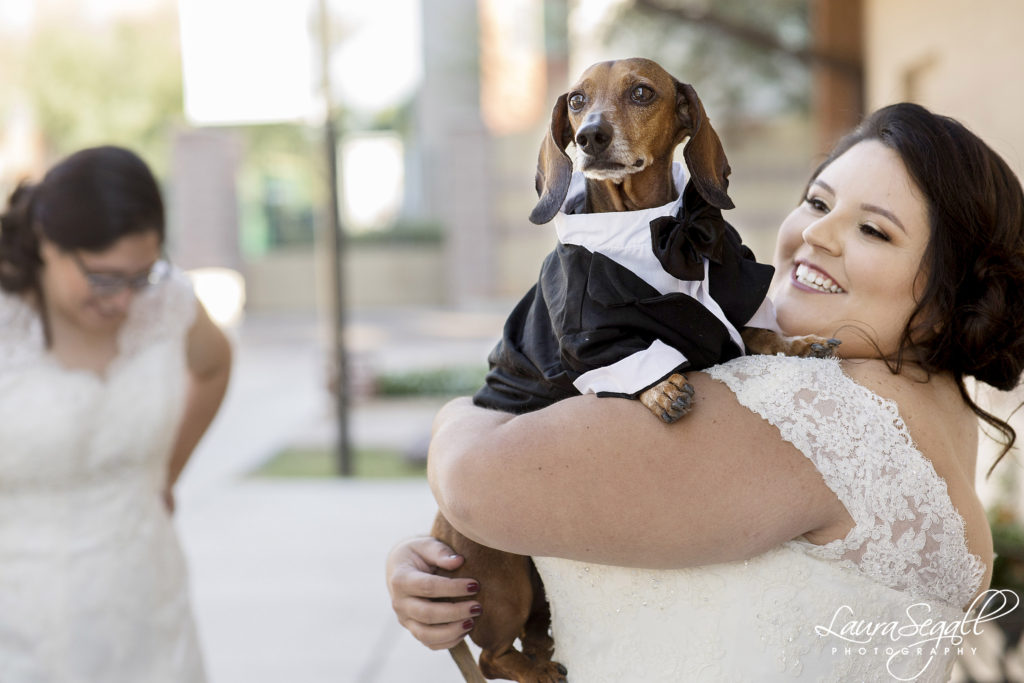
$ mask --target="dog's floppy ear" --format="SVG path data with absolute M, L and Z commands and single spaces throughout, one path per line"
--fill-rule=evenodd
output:
M 572 141 L 573 133 L 568 118 L 567 97 L 564 93 L 557 100 L 553 109 L 549 130 L 543 141 L 540 149 L 536 179 L 536 189 L 539 196 L 538 202 L 530 214 L 530 221 L 539 225 L 549 222 L 555 216 L 565 199 L 572 175 L 572 163 L 565 150 Z
M 684 149 L 684 159 L 696 187 L 705 200 L 719 209 L 730 209 L 735 206 L 727 193 L 728 182 L 727 178 L 731 171 L 723 147 L 717 134 L 710 124 L 701 101 L 692 86 L 676 81 L 677 99 L 677 111 L 682 128 L 681 136 L 689 135 L 690 139 Z

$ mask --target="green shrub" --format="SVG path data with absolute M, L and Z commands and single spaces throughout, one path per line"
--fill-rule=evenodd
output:
M 383 373 L 376 377 L 375 386 L 377 395 L 384 397 L 415 396 L 453 396 L 474 394 L 483 384 L 487 371 L 486 367 L 473 365 L 401 372 Z
M 328 447 L 293 447 L 284 449 L 255 471 L 252 476 L 278 478 L 320 478 L 333 477 L 339 475 L 335 451 Z M 397 450 L 378 448 L 354 448 L 351 455 L 353 476 L 361 478 L 404 478 L 425 476 L 425 461 L 409 459 Z

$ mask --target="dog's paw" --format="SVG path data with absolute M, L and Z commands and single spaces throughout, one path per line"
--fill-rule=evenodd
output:
M 684 375 L 677 373 L 643 392 L 639 397 L 641 402 L 655 415 L 667 423 L 673 423 L 688 413 L 694 405 L 694 388 L 689 384 Z
M 825 338 L 812 335 L 808 336 L 789 338 L 789 348 L 786 355 L 813 358 L 832 358 L 835 354 L 835 349 L 841 344 L 840 340 L 833 338 Z
M 548 662 L 538 663 L 533 670 L 524 680 L 530 683 L 567 683 L 567 669 L 560 663 L 553 661 L 546 661 Z
M 543 670 L 537 672 L 537 683 L 567 683 L 567 669 L 560 663 L 552 661 L 547 663 Z
M 820 342 L 815 342 L 810 345 L 810 350 L 809 357 L 822 358 L 829 358 L 835 356 L 835 350 L 841 343 L 840 339 L 830 338 Z
M 501 656 L 492 656 L 490 652 L 485 650 L 481 652 L 480 662 L 480 670 L 487 679 L 511 680 L 520 683 L 567 683 L 567 669 L 561 664 L 546 657 L 534 657 L 528 656 L 514 649 L 509 649 Z

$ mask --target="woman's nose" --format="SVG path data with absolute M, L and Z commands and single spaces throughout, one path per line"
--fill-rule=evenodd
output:
M 106 297 L 105 303 L 109 310 L 116 311 L 120 313 L 126 312 L 134 298 L 135 292 L 130 288 L 126 288 Z
M 835 218 L 829 213 L 813 221 L 803 231 L 802 235 L 804 242 L 813 247 L 834 255 L 841 251 L 841 241 Z

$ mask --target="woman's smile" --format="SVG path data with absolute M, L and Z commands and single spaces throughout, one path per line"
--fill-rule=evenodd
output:
M 793 271 L 792 278 L 797 288 L 816 292 L 832 294 L 842 294 L 846 291 L 834 281 L 831 275 L 824 271 L 806 263 L 798 262 Z

